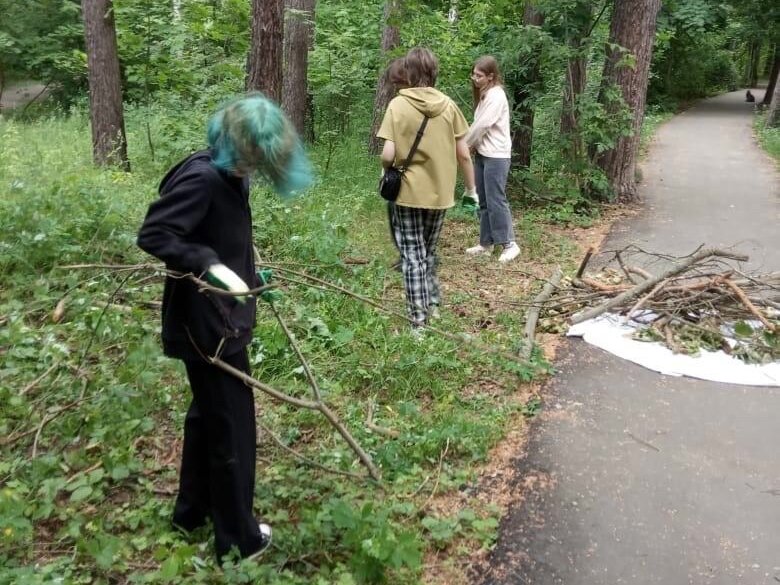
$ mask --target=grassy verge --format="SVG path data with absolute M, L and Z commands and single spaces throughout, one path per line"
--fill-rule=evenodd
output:
M 754 128 L 760 144 L 765 151 L 774 159 L 777 164 L 780 164 L 780 126 L 772 128 L 767 127 L 766 122 L 766 114 L 762 113 L 754 116 Z
M 239 563 L 217 570 L 207 535 L 189 541 L 169 528 L 188 390 L 181 365 L 160 355 L 156 304 L 162 283 L 156 272 L 72 267 L 87 264 L 131 265 L 149 261 L 134 245 L 135 234 L 165 168 L 199 144 L 199 122 L 130 110 L 128 117 L 133 173 L 92 168 L 88 118 L 78 111 L 25 124 L 0 118 L 0 213 L 5 220 L 0 242 L 0 404 L 0 541 L 0 583 L 163 583 L 260 582 L 272 584 L 420 582 L 426 555 L 438 551 L 455 563 L 465 551 L 492 546 L 499 510 L 472 497 L 479 469 L 510 427 L 515 428 L 539 409 L 517 390 L 545 367 L 538 357 L 532 366 L 431 333 L 420 343 L 411 338 L 404 323 L 348 296 L 281 280 L 285 294 L 278 306 L 311 364 L 325 397 L 383 472 L 383 487 L 327 473 L 293 458 L 270 437 L 310 459 L 343 472 L 362 472 L 351 451 L 319 416 L 257 396 L 262 429 L 258 451 L 257 512 L 275 526 L 275 545 L 259 564 Z M 375 194 L 377 163 L 364 154 L 359 140 L 344 140 L 334 152 L 315 148 L 312 155 L 321 170 L 328 159 L 330 167 L 310 194 L 285 206 L 259 186 L 252 193 L 256 240 L 265 261 L 339 284 L 403 314 L 403 292 L 399 274 L 387 268 L 394 258 L 382 202 Z M 466 334 L 504 352 L 518 350 L 525 310 L 521 299 L 535 292 L 554 263 L 571 264 L 577 247 L 560 231 L 518 216 L 525 259 L 512 267 L 499 268 L 494 258 L 467 262 L 461 251 L 478 237 L 474 219 L 452 213 L 441 242 L 441 277 L 446 297 L 440 329 Z M 272 314 L 261 305 L 252 355 L 254 376 L 299 397 L 308 391 L 300 366 Z M 394 430 L 392 438 L 369 430 L 365 422 L 370 403 L 375 424 Z M 462 494 L 457 510 L 434 505 L 438 497 Z

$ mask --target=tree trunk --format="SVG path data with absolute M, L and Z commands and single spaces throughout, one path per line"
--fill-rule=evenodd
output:
M 123 102 L 112 0 L 81 0 L 88 68 L 89 98 L 94 163 L 101 166 L 116 165 L 127 171 L 131 170 L 127 154 L 127 142 L 123 114 Z
M 529 59 L 522 57 L 524 62 L 519 64 L 524 73 L 512 85 L 512 91 L 514 106 L 512 121 L 512 168 L 529 168 L 531 161 L 531 157 L 533 136 L 534 110 L 529 101 L 532 96 L 534 86 L 538 84 L 540 79 L 539 60 L 539 52 L 535 50 L 533 56 Z M 523 23 L 527 26 L 541 26 L 544 19 L 543 15 L 534 9 L 531 1 L 526 1 L 523 18 Z
M 776 46 L 774 50 L 774 55 L 772 67 L 769 76 L 768 86 L 767 86 L 762 103 L 764 106 L 768 106 L 773 100 L 773 95 L 778 79 L 778 75 L 780 72 L 780 47 Z
M 643 121 L 649 73 L 657 17 L 662 0 L 615 0 L 603 75 L 600 99 L 608 112 L 616 112 L 622 105 L 618 103 L 605 103 L 605 90 L 611 83 L 620 88 L 624 102 L 633 115 L 632 133 L 628 136 L 621 136 L 613 149 L 604 152 L 597 159 L 599 166 L 604 170 L 616 197 L 622 202 L 636 199 L 635 173 L 641 126 Z M 635 66 L 620 65 L 625 56 L 621 47 L 635 57 Z
M 315 0 L 287 0 L 287 11 L 285 24 L 284 55 L 285 73 L 283 81 L 283 95 L 282 100 L 283 108 L 292 122 L 300 136 L 304 135 L 306 128 L 306 124 L 308 89 L 307 79 L 308 67 L 308 54 L 313 41 L 313 31 Z
M 767 127 L 775 127 L 780 125 L 780 103 L 780 83 L 776 83 L 774 89 L 770 104 L 766 122 Z
M 380 142 L 376 135 L 378 131 L 385 111 L 395 92 L 395 89 L 383 71 L 380 75 L 375 96 L 371 128 L 368 143 L 369 153 L 373 155 L 378 154 Z M 402 0 L 386 0 L 384 10 L 383 21 L 384 25 L 381 43 L 382 63 L 386 63 L 388 54 L 400 45 L 400 31 L 397 23 L 402 7 Z
M 247 68 L 246 89 L 261 91 L 268 97 L 279 103 L 282 96 L 283 23 L 284 13 L 284 0 L 252 0 L 251 33 L 251 39 L 247 62 Z
M 748 65 L 748 86 L 752 88 L 756 87 L 758 82 L 758 73 L 762 44 L 760 40 L 757 40 L 752 42 L 750 58 Z
M 580 96 L 584 93 L 587 77 L 587 51 L 589 43 L 587 37 L 590 31 L 592 20 L 591 6 L 589 2 L 579 3 L 574 16 L 576 25 L 568 40 L 571 56 L 567 64 L 565 74 L 560 127 L 566 157 L 571 161 L 576 163 L 580 161 L 585 153 L 579 126 L 578 115 L 578 107 Z

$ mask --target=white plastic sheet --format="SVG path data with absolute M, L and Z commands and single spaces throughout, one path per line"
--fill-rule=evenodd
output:
M 719 382 L 755 386 L 780 386 L 780 361 L 765 365 L 748 364 L 721 351 L 713 352 L 702 350 L 698 356 L 676 354 L 662 344 L 635 340 L 631 338 L 637 324 L 626 323 L 623 317 L 610 314 L 605 314 L 570 327 L 567 336 L 581 337 L 589 344 L 596 346 L 617 356 L 663 374 L 677 376 L 686 376 Z

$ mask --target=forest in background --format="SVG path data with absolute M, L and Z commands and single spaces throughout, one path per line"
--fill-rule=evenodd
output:
M 772 1 L 644 0 L 494 2 L 337 1 L 153 0 L 0 0 L 0 91 L 30 79 L 47 85 L 49 97 L 0 115 L 0 213 L 5 225 L 0 241 L 0 544 L 0 583 L 264 583 L 277 584 L 429 583 L 430 574 L 466 576 L 464 561 L 493 545 L 502 508 L 479 498 L 479 472 L 495 445 L 543 407 L 539 397 L 519 389 L 552 369 L 536 348 L 529 361 L 516 360 L 527 305 L 557 263 L 569 269 L 580 258 L 567 231 L 594 221 L 605 203 L 635 199 L 637 140 L 658 122 L 697 98 L 777 80 L 780 8 Z M 204 122 L 218 104 L 250 86 L 278 97 L 306 139 L 319 178 L 312 192 L 286 206 L 259 183 L 252 194 L 257 245 L 285 291 L 278 308 L 319 380 L 323 394 L 382 472 L 382 485 L 321 470 L 313 462 L 342 473 L 362 473 L 354 454 L 316 414 L 258 396 L 262 409 L 256 499 L 259 513 L 275 526 L 275 545 L 259 565 L 234 563 L 218 570 L 207 541 L 190 541 L 169 530 L 182 418 L 188 398 L 180 365 L 162 357 L 158 343 L 161 274 L 135 246 L 136 230 L 166 168 L 204 144 Z M 476 238 L 474 220 L 455 211 L 448 215 L 442 270 L 448 293 L 441 329 L 479 341 L 478 347 L 443 335 L 417 343 L 399 330 L 402 290 L 394 273 L 382 202 L 375 193 L 379 167 L 371 131 L 389 96 L 381 71 L 390 59 L 421 43 L 440 57 L 439 88 L 456 100 L 470 119 L 469 66 L 482 53 L 499 57 L 513 106 L 514 160 L 511 196 L 524 252 L 521 268 L 499 283 L 487 267 L 456 264 L 460 244 Z M 252 350 L 255 377 L 298 397 L 307 396 L 306 374 L 273 313 L 262 306 Z M 115 83 L 105 95 L 89 83 L 111 78 L 89 42 L 88 14 L 115 33 Z M 755 118 L 766 144 L 777 144 L 776 98 Z M 347 290 L 387 309 L 382 311 L 333 287 Z

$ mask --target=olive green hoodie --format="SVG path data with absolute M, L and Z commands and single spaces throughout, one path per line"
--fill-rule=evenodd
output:
M 456 141 L 467 133 L 468 125 L 461 111 L 449 97 L 433 87 L 404 89 L 390 102 L 377 135 L 380 138 L 394 142 L 396 155 L 394 165 L 399 167 L 404 164 L 424 117 L 428 117 L 429 121 L 418 147 L 403 177 L 401 189 L 396 204 L 409 207 L 432 209 L 445 209 L 453 206 L 457 170 Z

